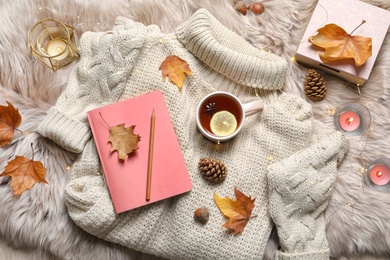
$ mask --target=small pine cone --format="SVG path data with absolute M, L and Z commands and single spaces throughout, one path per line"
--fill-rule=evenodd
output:
M 199 168 L 203 177 L 212 182 L 217 182 L 215 183 L 222 182 L 225 178 L 227 173 L 227 169 L 224 163 L 219 160 L 218 160 L 211 158 L 200 158 L 199 164 Z
M 313 101 L 319 101 L 323 99 L 325 97 L 327 90 L 326 82 L 322 76 L 314 69 L 309 69 L 308 74 L 307 72 L 306 77 L 304 85 L 305 94 Z

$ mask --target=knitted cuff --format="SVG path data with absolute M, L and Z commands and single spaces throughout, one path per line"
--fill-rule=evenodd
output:
M 330 256 L 329 255 L 329 250 L 319 250 L 321 251 L 317 251 L 302 253 L 286 253 L 279 251 L 277 251 L 275 259 L 282 260 L 329 260 Z
M 117 217 L 114 210 L 109 193 L 107 190 L 104 177 L 95 175 L 82 176 L 69 182 L 67 185 L 65 193 L 66 200 L 65 200 L 69 215 L 81 228 L 88 232 L 98 236 L 103 233 L 109 232 Z M 83 169 L 87 171 L 90 169 Z
M 39 126 L 37 130 L 38 133 L 47 138 L 48 138 L 67 150 L 76 153 L 81 153 L 86 143 L 91 136 L 91 132 L 88 125 L 75 120 L 69 117 L 54 107 L 52 107 L 45 118 Z

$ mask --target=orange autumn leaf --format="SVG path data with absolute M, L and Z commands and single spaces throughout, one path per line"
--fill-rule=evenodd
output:
M 137 144 L 140 140 L 140 136 L 133 133 L 135 127 L 134 125 L 127 128 L 124 127 L 124 124 L 118 124 L 120 125 L 110 127 L 109 142 L 112 144 L 110 152 L 118 151 L 118 156 L 120 160 L 124 160 L 128 154 L 132 153 L 134 150 L 138 149 Z
M 29 189 L 35 184 L 40 182 L 47 183 L 46 179 L 45 181 L 46 170 L 42 163 L 38 161 L 33 161 L 33 159 L 29 159 L 25 157 L 21 156 L 16 156 L 15 159 L 9 162 L 4 171 L 0 176 L 7 176 L 11 177 L 11 184 L 10 184 L 14 191 L 14 196 L 17 196 L 21 194 L 25 191 Z
M 215 202 L 220 210 L 224 216 L 228 218 L 227 222 L 223 224 L 223 226 L 233 231 L 236 235 L 242 233 L 249 220 L 254 217 L 251 214 L 255 204 L 254 205 L 255 200 L 239 191 L 235 186 L 234 189 L 234 194 L 235 192 L 236 202 L 228 197 L 223 198 L 219 197 L 215 192 L 214 197 Z
M 18 110 L 14 108 L 12 104 L 7 101 L 8 106 L 1 106 L 0 104 L 0 147 L 4 147 L 4 146 L 9 144 L 12 139 L 14 135 L 14 130 L 21 124 L 22 120 L 22 118 Z
M 177 56 L 173 55 L 170 55 L 166 57 L 166 58 L 162 63 L 159 68 L 162 72 L 162 77 L 163 81 L 168 76 L 171 82 L 173 83 L 181 90 L 184 82 L 187 76 L 188 75 L 192 75 L 192 72 L 190 68 L 188 63 Z
M 352 33 L 360 26 L 366 22 L 364 21 L 358 27 L 349 34 L 345 30 L 339 26 L 335 24 L 328 24 L 318 30 L 318 33 L 314 36 L 310 37 L 308 41 L 313 44 L 317 46 L 325 49 L 324 52 L 319 52 L 320 59 L 325 63 L 335 61 L 353 58 L 357 67 L 364 64 L 369 57 L 372 56 L 372 39 L 367 37 L 361 36 L 352 36 Z

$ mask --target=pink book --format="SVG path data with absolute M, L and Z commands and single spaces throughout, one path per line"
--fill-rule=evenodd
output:
M 192 186 L 186 166 L 163 95 L 159 90 L 148 93 L 87 112 L 89 121 L 100 159 L 115 211 L 119 213 L 175 196 L 189 191 Z M 134 134 L 138 134 L 141 138 L 138 144 L 138 149 L 129 154 L 123 162 L 119 160 L 117 151 L 110 152 L 111 145 L 108 141 L 109 137 L 109 126 L 115 126 L 124 123 L 126 128 L 135 125 Z M 150 200 L 146 200 L 149 148 L 151 125 L 151 117 L 153 109 L 155 113 L 155 124 L 152 169 Z

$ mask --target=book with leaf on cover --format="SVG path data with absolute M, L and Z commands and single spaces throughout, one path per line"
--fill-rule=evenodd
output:
M 87 113 L 93 136 L 103 169 L 105 178 L 110 192 L 112 202 L 116 213 L 120 213 L 178 195 L 189 191 L 192 187 L 188 172 L 164 98 L 159 90 L 142 95 L 92 110 Z M 109 142 L 110 128 L 124 123 L 126 128 L 134 126 L 133 133 L 140 136 L 140 140 L 137 145 L 138 149 L 127 155 L 124 160 L 119 160 L 117 151 L 110 152 L 112 144 Z M 151 117 L 153 109 L 155 114 L 154 142 L 153 149 L 151 191 L 150 201 L 146 200 L 149 148 L 151 125 Z

